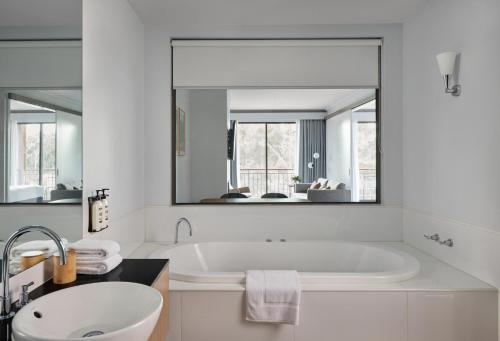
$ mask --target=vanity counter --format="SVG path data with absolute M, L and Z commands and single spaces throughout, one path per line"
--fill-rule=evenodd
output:
M 57 285 L 50 280 L 39 287 L 30 292 L 30 299 L 34 299 L 50 293 L 59 290 L 78 285 L 102 282 L 120 281 L 137 283 L 149 286 L 154 286 L 154 285 L 168 265 L 168 259 L 124 259 L 121 264 L 110 272 L 104 275 L 77 275 L 76 281 L 67 284 Z
M 29 296 L 32 300 L 59 290 L 75 286 L 100 282 L 112 282 L 117 281 L 137 283 L 153 287 L 159 291 L 163 298 L 163 305 L 159 319 L 148 341 L 156 341 L 165 340 L 168 331 L 169 323 L 169 271 L 168 267 L 169 263 L 169 259 L 124 259 L 121 264 L 110 272 L 104 275 L 77 275 L 76 281 L 67 284 L 57 285 L 50 280 L 30 292 Z M 10 321 L 5 324 L 0 324 L 0 329 L 1 335 L 10 335 Z M 3 339 L 0 335 L 2 341 Z

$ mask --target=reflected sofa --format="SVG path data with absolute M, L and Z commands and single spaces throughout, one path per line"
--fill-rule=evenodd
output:
M 296 183 L 295 186 L 295 193 L 292 194 L 292 197 L 298 199 L 306 199 L 312 202 L 351 202 L 351 190 L 346 189 L 344 183 L 340 183 L 333 189 L 310 189 L 312 183 Z

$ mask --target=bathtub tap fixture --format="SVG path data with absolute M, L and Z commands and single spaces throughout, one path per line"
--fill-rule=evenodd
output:
M 452 239 L 450 238 L 448 239 L 443 241 L 439 241 L 440 244 L 443 245 L 450 247 L 453 247 L 454 245 L 454 243 Z
M 435 233 L 435 234 L 429 236 L 424 234 L 424 237 L 429 240 L 432 240 L 438 242 L 440 239 L 439 234 Z
M 182 222 L 184 222 L 187 224 L 189 231 L 189 235 L 191 238 L 192 234 L 192 228 L 191 224 L 187 218 L 183 217 L 182 217 L 177 220 L 176 227 L 175 237 L 174 244 L 176 244 L 178 243 L 179 235 L 179 228 Z
M 26 226 L 21 228 L 10 236 L 5 245 L 2 262 L 2 274 L 1 279 L 3 288 L 1 300 L 1 305 L 0 320 L 4 320 L 11 317 L 15 314 L 11 309 L 11 303 L 12 301 L 9 289 L 9 269 L 10 255 L 13 245 L 18 238 L 26 233 L 38 231 L 51 238 L 55 243 L 58 249 L 60 256 L 60 265 L 66 265 L 66 256 L 65 249 L 62 243 L 61 237 L 50 229 L 43 226 L 33 225 L 35 226 Z

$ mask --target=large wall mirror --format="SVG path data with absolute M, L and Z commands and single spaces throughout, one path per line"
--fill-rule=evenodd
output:
M 49 227 L 69 241 L 77 240 L 82 235 L 82 122 L 84 115 L 82 109 L 82 0 L 51 1 L 47 0 L 3 2 L 0 12 L 0 216 L 2 224 L 0 228 L 0 251 L 10 235 L 23 226 L 37 224 Z M 34 233 L 25 235 L 19 239 L 11 253 L 9 274 L 16 274 L 49 257 L 56 251 L 55 244 L 46 241 L 43 235 Z M 34 240 L 40 240 L 36 243 L 24 244 Z
M 0 43 L 0 204 L 51 204 L 81 204 L 82 196 L 82 107 L 81 72 L 82 58 L 81 40 L 5 40 Z
M 259 204 L 283 203 L 291 204 L 380 203 L 380 95 L 380 40 L 338 40 L 188 41 L 173 41 L 173 105 L 172 109 L 174 180 L 173 200 L 174 204 Z

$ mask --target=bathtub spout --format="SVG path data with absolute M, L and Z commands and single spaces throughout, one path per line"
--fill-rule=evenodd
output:
M 184 222 L 187 224 L 189 231 L 189 235 L 191 238 L 192 234 L 192 228 L 191 224 L 187 218 L 183 217 L 182 217 L 178 219 L 176 225 L 175 237 L 174 244 L 176 244 L 178 243 L 179 235 L 179 228 L 182 222 Z

